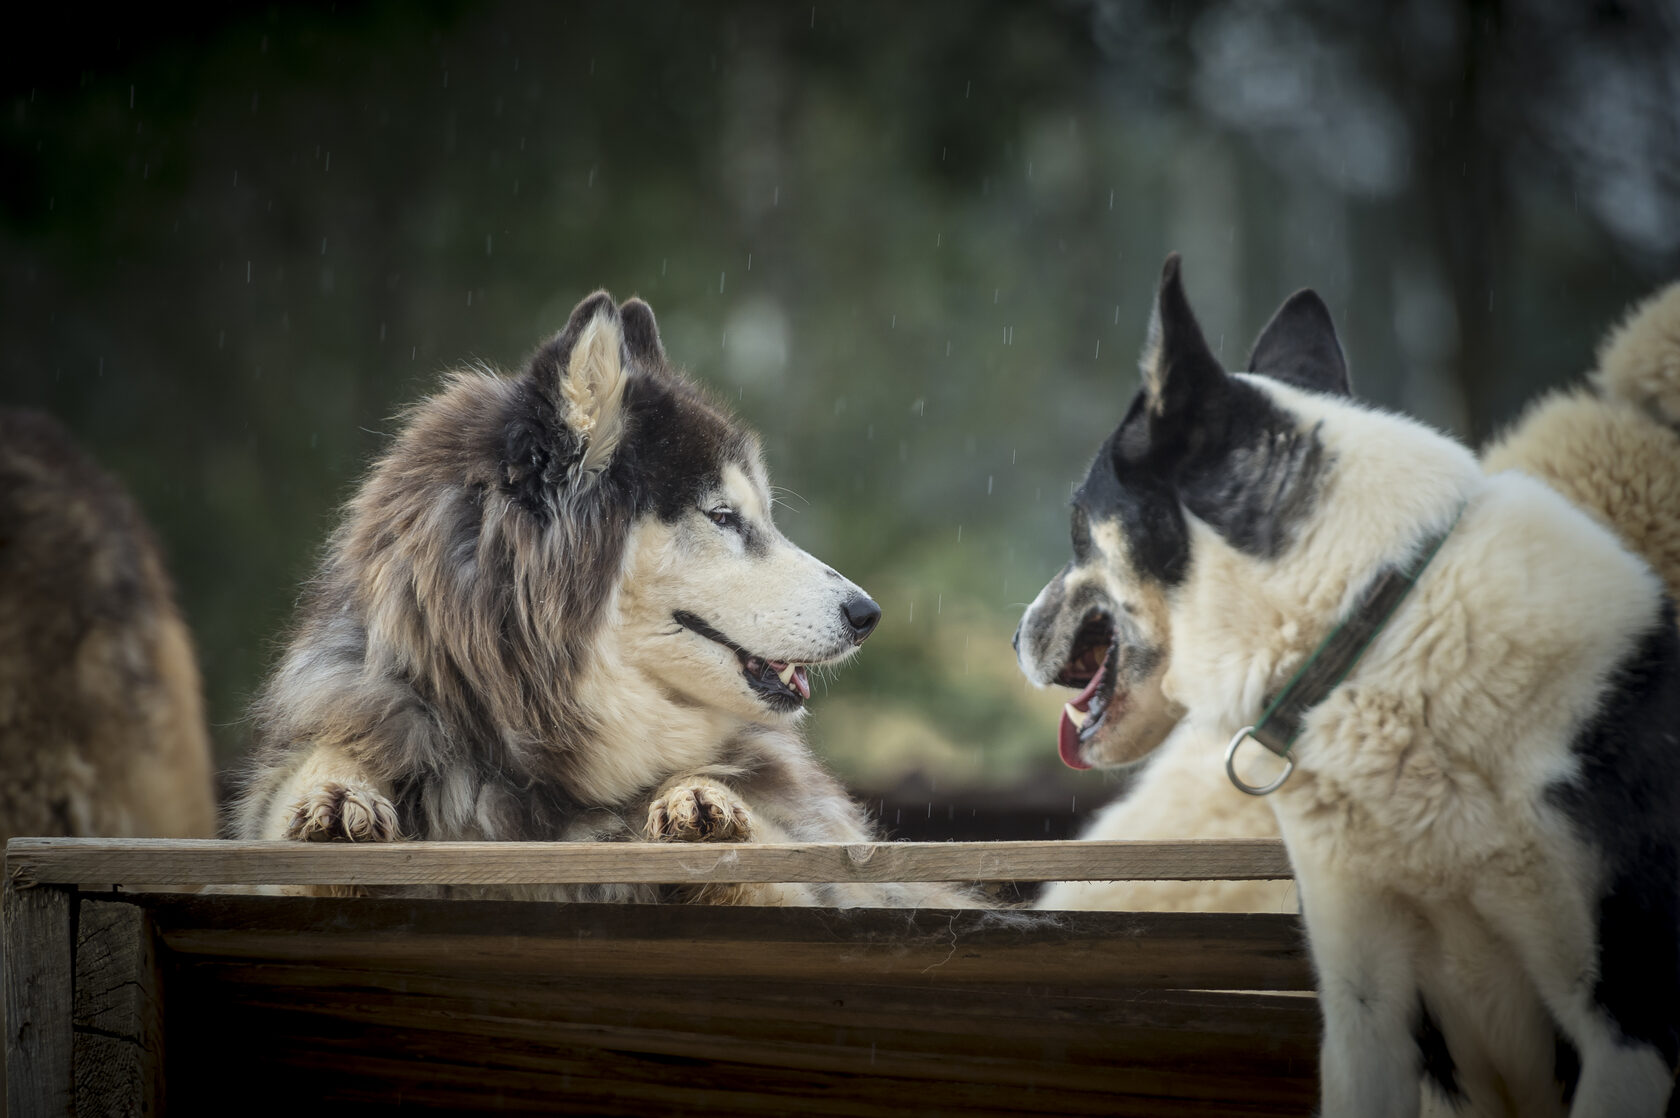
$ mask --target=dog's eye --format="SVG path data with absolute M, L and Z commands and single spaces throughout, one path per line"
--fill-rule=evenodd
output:
M 742 528 L 742 521 L 739 514 L 726 506 L 718 506 L 706 512 L 707 517 L 715 524 L 721 528 L 738 531 Z

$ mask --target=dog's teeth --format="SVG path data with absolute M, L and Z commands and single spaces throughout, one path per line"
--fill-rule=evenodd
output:
M 794 665 L 788 664 L 778 673 L 778 677 L 784 686 L 789 686 L 796 670 Z
M 1085 712 L 1079 711 L 1071 702 L 1064 705 L 1064 713 L 1074 726 L 1082 728 L 1085 717 Z

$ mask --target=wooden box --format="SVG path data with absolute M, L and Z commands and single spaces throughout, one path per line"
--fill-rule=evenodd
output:
M 265 886 L 747 881 L 1162 879 L 1287 878 L 1289 866 L 1277 842 L 1111 843 L 1045 842 L 706 847 L 620 844 L 399 844 L 368 846 L 121 840 L 13 839 L 8 848 L 4 904 L 7 1091 L 12 1115 L 220 1114 L 516 1111 L 541 1114 L 1306 1115 L 1316 1099 L 1317 1010 L 1300 922 L 1289 915 L 786 909 L 272 896 L 236 891 Z

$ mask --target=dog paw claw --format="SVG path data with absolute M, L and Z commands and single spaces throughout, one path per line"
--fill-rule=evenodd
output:
M 285 837 L 292 840 L 316 842 L 388 842 L 400 838 L 395 808 L 385 796 L 368 785 L 328 783 L 315 788 L 294 805 Z
M 752 842 L 753 826 L 749 810 L 732 791 L 718 782 L 702 778 L 688 778 L 668 784 L 655 798 L 649 810 L 646 828 L 648 837 L 655 841 L 688 842 Z

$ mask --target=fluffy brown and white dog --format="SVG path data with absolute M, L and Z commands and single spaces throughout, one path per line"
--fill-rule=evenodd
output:
M 1331 633 L 1360 614 L 1374 589 L 1415 580 L 1415 588 L 1364 632 L 1365 651 L 1302 714 L 1289 768 L 1267 796 L 1296 872 L 1323 1013 L 1323 1113 L 1331 1118 L 1416 1116 L 1426 1097 L 1461 1113 L 1656 1118 L 1665 1112 L 1680 1054 L 1680 631 L 1661 579 L 1609 531 L 1546 485 L 1513 469 L 1488 476 L 1468 449 L 1416 422 L 1355 404 L 1328 310 L 1311 291 L 1290 298 L 1261 335 L 1246 373 L 1227 373 L 1207 346 L 1184 292 L 1175 256 L 1164 271 L 1144 362 L 1144 385 L 1073 496 L 1072 560 L 1027 609 L 1018 634 L 1019 662 L 1031 680 L 1080 687 L 1084 708 L 1061 740 L 1063 754 L 1083 763 L 1121 764 L 1148 756 L 1180 720 L 1239 743 Z
M 1634 308 L 1600 346 L 1597 368 L 1584 385 L 1555 391 L 1537 401 L 1481 454 L 1484 471 L 1518 470 L 1542 479 L 1612 530 L 1662 576 L 1672 595 L 1680 595 L 1680 285 L 1675 283 Z M 1103 809 L 1081 837 L 1095 840 L 1277 837 L 1277 823 L 1268 805 L 1237 790 L 1226 777 L 1221 759 L 1227 740 L 1184 723 L 1162 745 L 1125 794 Z M 1295 911 L 1299 901 L 1291 882 L 1116 882 L 1058 882 L 1046 888 L 1037 902 L 1040 908 L 1217 911 Z
M 650 307 L 593 294 L 518 377 L 462 371 L 417 406 L 349 503 L 306 594 L 291 642 L 254 710 L 257 745 L 231 818 L 236 837 L 367 841 L 446 840 L 862 841 L 872 837 L 871 823 L 803 743 L 798 730 L 810 692 L 809 671 L 847 659 L 875 627 L 881 611 L 857 586 L 783 537 L 773 522 L 771 488 L 756 439 L 668 364 Z M 723 902 L 913 905 L 973 903 L 945 886 L 762 886 L 707 891 L 700 899 Z M 530 898 L 652 900 L 670 895 L 650 886 L 490 891 Z
M 0 842 L 14 835 L 209 838 L 216 832 L 210 744 L 192 640 L 177 608 L 160 547 L 130 496 L 46 414 L 22 409 L 0 409 Z

